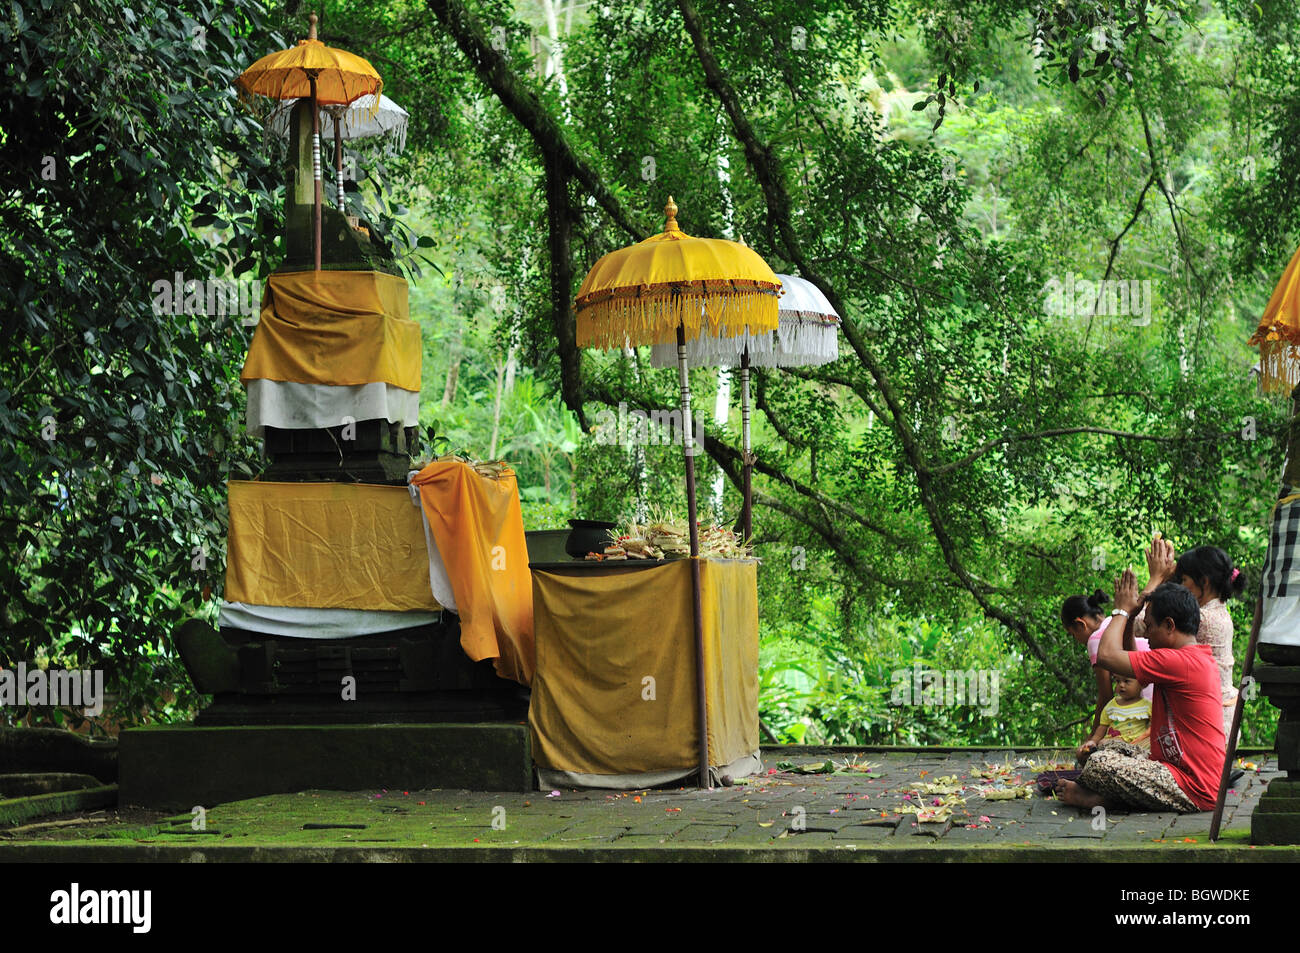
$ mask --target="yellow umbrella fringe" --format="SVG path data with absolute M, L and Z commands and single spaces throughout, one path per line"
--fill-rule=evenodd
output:
M 1261 390 L 1265 393 L 1290 394 L 1300 381 L 1300 346 L 1287 340 L 1260 341 Z
M 677 326 L 684 327 L 687 340 L 696 339 L 706 325 L 715 336 L 730 336 L 742 333 L 755 333 L 773 329 L 777 321 L 776 301 L 773 297 L 759 293 L 748 293 L 722 298 L 716 295 L 681 295 L 669 300 L 613 298 L 586 308 L 578 314 L 578 346 L 622 347 L 626 344 L 637 346 L 675 341 Z
M 686 340 L 694 340 L 706 327 L 711 335 L 722 337 L 775 330 L 778 325 L 778 300 L 773 292 L 762 288 L 747 291 L 678 293 L 668 297 L 627 297 L 618 295 L 580 306 L 577 315 L 577 342 L 580 347 L 616 348 L 660 344 L 675 341 L 677 327 L 684 327 Z
M 777 296 L 781 293 L 781 283 L 767 281 L 760 278 L 705 278 L 661 282 L 649 284 L 636 283 L 618 284 L 611 287 L 584 292 L 580 289 L 576 302 L 578 311 L 612 297 L 620 298 L 666 300 L 676 296 L 707 293 L 738 294 L 749 292 L 757 292 Z M 583 284 L 584 288 L 592 278 L 590 273 Z
M 255 116 L 258 115 L 253 105 L 259 98 L 266 98 L 273 102 L 303 99 L 308 99 L 309 95 L 284 94 L 283 89 L 291 85 L 290 79 L 285 78 L 276 89 L 263 92 L 250 89 L 241 84 L 236 85 L 238 102 L 252 108 Z M 332 98 L 318 97 L 318 106 L 347 106 L 367 95 L 373 94 L 374 99 L 366 111 L 372 119 L 377 115 L 384 86 L 382 79 L 379 79 L 373 90 L 362 87 L 353 95 L 351 89 L 343 93 L 352 97 L 346 102 L 336 101 Z
M 1280 341 L 1285 341 L 1291 344 L 1300 346 L 1300 327 L 1294 327 L 1280 322 L 1276 322 L 1266 326 L 1262 325 L 1257 329 L 1247 343 L 1252 346 L 1261 345 L 1265 343 Z

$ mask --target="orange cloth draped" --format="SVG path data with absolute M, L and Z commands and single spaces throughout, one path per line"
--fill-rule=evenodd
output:
M 451 583 L 461 623 L 461 647 L 472 660 L 493 659 L 497 675 L 527 685 L 531 683 L 535 668 L 532 587 L 515 473 L 507 468 L 499 480 L 481 476 L 463 462 L 450 460 L 430 463 L 410 480 L 418 488 L 422 506 Z
M 261 313 L 240 380 L 263 379 L 325 385 L 352 386 L 381 382 L 419 393 L 422 353 L 419 324 L 409 319 L 408 285 L 402 278 L 375 271 L 306 271 L 271 275 L 264 291 Z

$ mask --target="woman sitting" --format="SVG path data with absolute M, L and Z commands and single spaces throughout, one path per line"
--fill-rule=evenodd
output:
M 1173 580 L 1189 590 L 1197 600 L 1200 612 L 1200 625 L 1196 642 L 1210 647 L 1219 670 L 1225 736 L 1230 730 L 1237 692 L 1233 678 L 1233 622 L 1224 602 L 1245 590 L 1246 576 L 1233 566 L 1231 558 L 1219 547 L 1201 546 L 1179 555 L 1172 576 Z

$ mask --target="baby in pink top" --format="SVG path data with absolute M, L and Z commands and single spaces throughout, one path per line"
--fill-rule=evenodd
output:
M 1116 616 L 1109 616 L 1102 622 L 1100 627 L 1087 639 L 1086 647 L 1090 662 L 1094 667 L 1097 663 L 1097 652 L 1101 637 L 1106 628 Z M 1142 637 L 1134 637 L 1136 651 L 1149 651 L 1150 647 L 1147 639 Z M 1153 685 L 1148 684 L 1141 690 L 1141 697 L 1150 702 L 1153 697 Z M 1146 611 L 1144 607 L 1138 619 L 1143 618 Z

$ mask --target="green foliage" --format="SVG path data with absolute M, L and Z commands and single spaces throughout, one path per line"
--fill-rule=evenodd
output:
M 277 179 L 257 148 L 257 127 L 235 108 L 232 80 L 266 43 L 283 44 L 264 8 L 253 2 L 215 11 L 201 4 L 101 3 L 92 0 L 12 7 L 0 30 L 4 52 L 0 160 L 8 191 L 0 210 L 0 360 L 6 376 L 0 395 L 0 512 L 10 568 L 0 583 L 0 662 L 33 658 L 39 649 L 82 667 L 101 666 L 129 712 L 154 706 L 162 689 L 179 689 L 191 704 L 194 697 L 166 634 L 187 617 L 207 611 L 225 539 L 223 480 L 251 472 L 254 451 L 239 427 L 243 399 L 237 376 L 248 339 L 237 315 L 155 314 L 155 281 L 228 279 L 274 257 Z
M 838 294 L 857 343 L 826 369 L 758 370 L 754 378 L 764 724 L 784 740 L 1073 744 L 1090 714 L 1091 672 L 1056 616 L 1064 596 L 1109 586 L 1157 528 L 1178 545 L 1221 544 L 1249 573 L 1263 561 L 1262 520 L 1275 493 L 1284 408 L 1257 395 L 1246 341 L 1300 232 L 1294 3 L 1221 5 L 980 2 L 697 2 L 705 34 L 757 142 L 745 144 L 706 77 L 676 2 L 589 4 L 484 0 L 469 7 L 579 156 L 648 235 L 671 192 L 688 233 L 746 238 L 777 271 L 816 270 Z M 0 659 L 51 658 L 106 666 L 132 709 L 168 718 L 195 703 L 165 637 L 181 619 L 214 611 L 224 537 L 223 480 L 257 471 L 257 449 L 243 434 L 239 373 L 248 333 L 230 317 L 153 314 L 154 279 L 263 276 L 278 258 L 279 176 L 229 85 L 239 70 L 302 29 L 249 0 L 222 7 L 50 2 L 38 14 L 16 3 L 5 22 L 0 164 L 10 185 L 1 206 L 0 522 L 12 570 L 0 584 Z M 411 305 L 424 333 L 423 449 L 505 457 L 517 468 L 528 528 L 560 527 L 570 516 L 619 519 L 651 504 L 685 513 L 680 446 L 604 446 L 561 404 L 547 240 L 550 225 L 537 142 L 488 90 L 423 3 L 339 1 L 323 11 L 322 38 L 372 59 L 412 118 L 406 154 L 361 163 L 374 224 L 413 265 Z M 644 350 L 580 356 L 588 422 L 600 408 L 677 406 L 677 375 L 650 367 Z M 893 705 L 894 675 L 915 665 L 1001 673 L 1000 709 Z M 630 237 L 573 179 L 567 192 L 573 278 Z M 1047 308 L 1048 285 L 1105 278 L 1140 283 L 1137 314 Z M 731 522 L 741 508 L 733 457 L 697 456 L 704 517 Z M 774 204 L 755 163 L 775 158 L 791 208 Z M 711 407 L 718 372 L 691 370 L 696 407 Z M 729 421 L 708 435 L 736 448 L 741 420 L 734 392 Z M 1266 739 L 1272 719 L 1261 702 L 1246 738 Z M 1239 658 L 1249 623 L 1246 603 L 1235 607 Z M 713 480 L 726 473 L 720 507 L 712 505 Z M 797 262 L 782 217 L 801 244 Z

